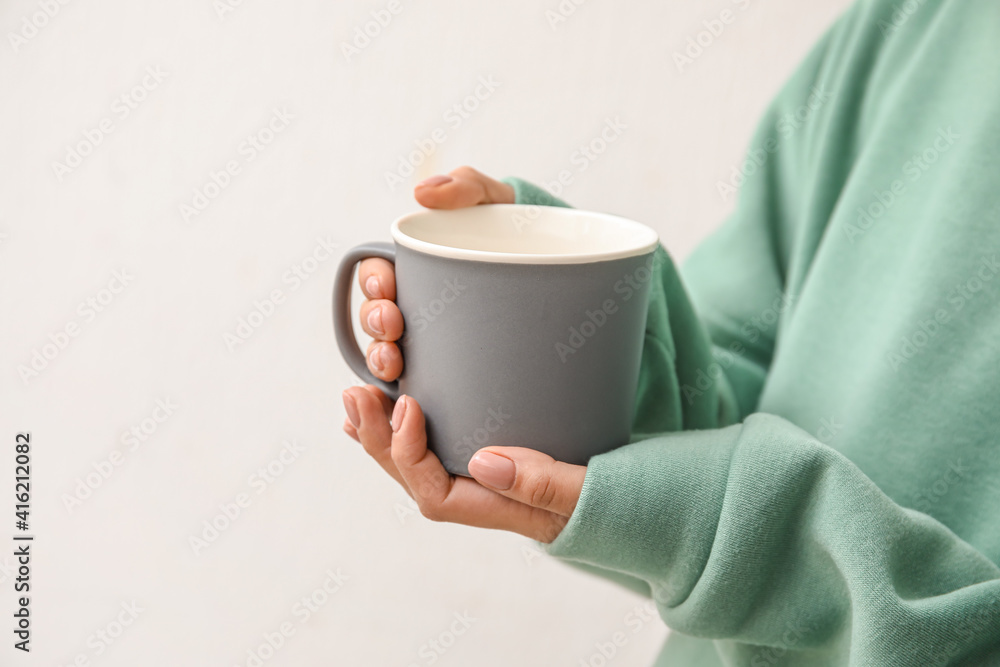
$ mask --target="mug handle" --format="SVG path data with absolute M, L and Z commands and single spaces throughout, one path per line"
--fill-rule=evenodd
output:
M 375 242 L 360 245 L 348 251 L 341 260 L 335 280 L 333 295 L 333 318 L 334 330 L 339 349 L 344 359 L 353 372 L 365 381 L 378 387 L 390 398 L 394 401 L 399 397 L 399 388 L 398 381 L 386 382 L 375 377 L 367 367 L 365 355 L 361 350 L 354 334 L 351 307 L 351 289 L 356 265 L 366 258 L 381 258 L 395 264 L 396 256 L 395 246 L 390 243 Z

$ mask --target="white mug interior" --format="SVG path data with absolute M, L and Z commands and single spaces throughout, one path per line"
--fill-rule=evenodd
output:
M 393 240 L 399 245 L 427 254 L 449 258 L 489 262 L 545 264 L 597 262 L 643 255 L 655 249 L 658 243 L 658 234 L 647 226 L 625 218 L 607 214 L 560 207 L 499 204 L 478 206 L 455 210 L 427 210 L 404 215 L 394 222 L 391 229 Z

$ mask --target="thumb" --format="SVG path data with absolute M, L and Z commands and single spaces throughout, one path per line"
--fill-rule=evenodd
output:
M 545 454 L 532 449 L 517 447 L 488 447 L 478 451 L 469 463 L 469 472 L 480 484 L 514 500 L 567 517 L 572 514 L 579 499 L 587 467 L 560 462 Z
M 515 194 L 513 188 L 470 167 L 460 167 L 445 175 L 434 176 L 417 184 L 414 192 L 416 200 L 423 206 L 433 209 L 457 209 L 471 207 L 482 204 L 515 203 Z

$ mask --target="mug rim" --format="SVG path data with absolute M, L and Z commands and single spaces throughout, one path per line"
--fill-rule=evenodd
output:
M 433 215 L 457 215 L 470 209 L 441 210 L 430 209 L 408 213 L 397 218 L 391 225 L 391 236 L 396 244 L 421 253 L 444 258 L 484 262 L 524 264 L 581 264 L 614 260 L 645 255 L 655 250 L 659 243 L 658 233 L 651 227 L 630 219 L 606 213 L 569 208 L 519 204 L 483 204 L 473 208 L 510 209 L 513 215 L 516 209 L 527 210 L 543 209 L 547 214 L 564 215 L 575 215 L 584 214 L 591 218 L 599 219 L 632 229 L 645 235 L 643 243 L 627 248 L 607 251 L 534 254 L 528 253 L 476 250 L 435 243 L 416 238 L 406 233 L 401 226 L 411 219 Z

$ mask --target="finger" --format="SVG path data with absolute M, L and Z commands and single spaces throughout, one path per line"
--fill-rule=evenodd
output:
M 414 399 L 405 396 L 398 399 L 392 420 L 397 429 L 392 438 L 392 457 L 424 516 L 435 521 L 447 521 L 476 527 L 507 530 L 544 542 L 552 542 L 566 523 L 566 517 L 507 498 L 469 478 L 451 476 L 444 468 L 437 456 L 427 448 L 425 423 L 422 411 Z
M 411 397 L 401 396 L 396 403 L 392 417 L 391 458 L 406 484 L 411 489 L 418 504 L 437 507 L 446 499 L 452 488 L 453 478 L 445 469 L 439 459 L 427 448 L 426 424 L 421 408 Z
M 352 387 L 344 391 L 344 403 L 348 418 L 358 434 L 358 439 L 368 454 L 389 474 L 409 492 L 408 488 L 392 460 L 390 447 L 392 433 L 384 401 L 380 398 L 381 392 L 373 387 Z
M 403 368 L 403 361 L 401 352 L 395 343 L 374 341 L 369 346 L 366 353 L 367 366 L 376 377 L 387 382 L 393 381 L 401 375 Z
M 587 470 L 586 466 L 573 465 L 557 461 L 550 456 L 532 449 L 516 447 L 490 447 L 479 450 L 469 463 L 469 472 L 480 483 L 511 499 L 567 517 L 571 515 L 577 504 Z
M 420 501 L 418 496 L 414 496 L 424 516 L 435 521 L 445 521 L 474 527 L 510 531 L 544 543 L 552 542 L 560 533 L 568 521 L 566 517 L 513 500 L 483 486 L 475 480 L 467 477 L 454 477 L 451 491 L 438 506 Z
M 364 302 L 360 309 L 360 318 L 363 330 L 370 336 L 379 341 L 395 341 L 401 337 L 404 325 L 402 315 L 395 303 L 389 300 L 379 299 Z
M 342 428 L 351 438 L 360 443 L 360 439 L 358 435 L 357 430 L 353 425 L 347 417 L 345 420 Z
M 395 300 L 396 296 L 395 274 L 394 265 L 389 261 L 379 258 L 369 258 L 361 262 L 358 271 L 358 278 L 363 294 L 369 299 L 384 299 Z
M 440 175 L 432 177 L 418 184 L 415 189 L 415 197 L 420 204 L 428 208 L 441 209 L 455 209 L 494 203 L 514 203 L 515 195 L 512 187 L 485 175 L 470 167 L 459 167 L 446 176 Z

